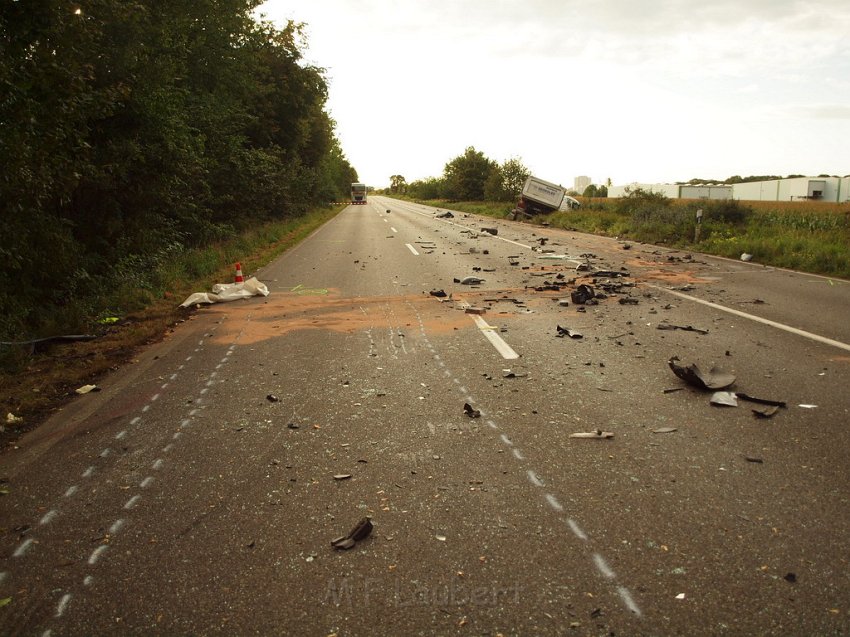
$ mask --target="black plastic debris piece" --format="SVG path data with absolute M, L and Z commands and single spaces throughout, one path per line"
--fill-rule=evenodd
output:
M 736 394 L 739 399 L 746 401 L 769 406 L 785 408 L 787 406 L 785 402 L 759 398 L 748 395 L 740 392 Z
M 280 398 L 275 395 L 269 393 L 266 397 L 267 401 L 275 403 L 280 401 Z
M 571 299 L 574 304 L 582 305 L 593 299 L 595 295 L 594 289 L 590 286 L 586 284 L 580 284 L 578 288 L 571 293 Z
M 443 298 L 447 296 L 447 293 L 442 289 L 438 289 L 440 290 L 431 290 L 429 294 L 434 297 Z
M 366 517 L 361 519 L 349 533 L 348 535 L 339 537 L 331 541 L 331 545 L 338 550 L 347 550 L 353 548 L 357 542 L 364 540 L 370 535 L 373 529 L 373 525 L 370 518 Z
M 454 216 L 451 212 L 447 211 L 443 213 L 441 213 L 436 215 L 436 218 L 454 218 Z
M 618 301 L 620 305 L 637 305 L 640 301 L 636 298 L 632 297 L 621 297 Z
M 544 282 L 545 284 L 541 286 L 534 287 L 533 289 L 538 292 L 549 291 L 554 291 L 558 292 L 562 290 L 562 285 L 560 285 L 553 283 Z
M 661 330 L 678 330 L 694 332 L 701 334 L 709 334 L 708 330 L 692 327 L 694 326 L 683 326 L 668 324 L 659 324 L 656 329 Z
M 705 390 L 721 390 L 733 385 L 736 379 L 735 376 L 716 367 L 712 367 L 708 372 L 703 372 L 695 362 L 687 367 L 678 364 L 679 359 L 677 355 L 668 360 L 669 366 L 676 376 L 693 386 Z
M 764 462 L 763 458 L 752 456 L 745 456 L 745 460 L 750 463 L 763 464 Z
M 464 285 L 476 285 L 484 282 L 484 279 L 479 278 L 474 276 L 468 276 L 461 279 L 456 278 L 452 280 L 455 282 Z
M 797 578 L 796 574 L 792 572 L 789 572 L 782 578 L 786 581 L 790 583 L 795 583 L 797 582 Z
M 481 414 L 480 410 L 474 408 L 468 403 L 464 403 L 464 413 L 470 418 L 480 418 Z
M 579 339 L 584 338 L 582 334 L 576 331 L 569 328 L 565 328 L 557 324 L 556 328 L 557 330 L 556 337 L 563 338 L 561 337 L 567 336 L 573 339 Z
M 287 427 L 290 429 L 296 430 L 300 428 L 300 425 L 299 425 L 295 423 L 288 423 Z
M 482 227 L 481 230 L 482 232 L 492 234 L 490 235 L 496 236 L 498 233 L 498 228 L 494 227 Z

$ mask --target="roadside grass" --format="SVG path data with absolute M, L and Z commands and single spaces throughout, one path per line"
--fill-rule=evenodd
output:
M 98 336 L 92 341 L 55 345 L 42 352 L 23 346 L 0 347 L 0 410 L 2 414 L 0 429 L 6 444 L 38 424 L 72 397 L 75 389 L 85 384 L 93 384 L 106 373 L 131 360 L 138 348 L 158 341 L 177 324 L 185 321 L 192 311 L 177 307 L 192 292 L 209 290 L 213 283 L 233 281 L 235 262 L 241 262 L 246 277 L 304 239 L 316 229 L 336 215 L 342 207 L 316 209 L 304 216 L 266 224 L 213 246 L 185 251 L 175 251 L 141 276 L 131 277 L 123 282 L 113 281 L 106 293 L 77 306 L 78 315 L 73 317 L 79 329 Z M 23 422 L 11 424 L 4 422 L 8 413 L 24 418 Z M 118 318 L 114 324 L 104 325 L 97 321 L 110 317 Z M 86 316 L 79 310 L 83 307 L 89 308 Z M 71 325 L 65 316 L 65 326 Z
M 690 250 L 736 259 L 744 253 L 752 254 L 755 262 L 770 266 L 787 268 L 833 277 L 850 279 L 850 203 L 830 203 L 809 201 L 791 202 L 772 202 L 681 200 L 628 201 L 624 199 L 578 198 L 583 202 L 580 209 L 532 217 L 527 223 Z M 439 200 L 417 202 L 423 204 L 494 217 L 503 218 L 514 207 L 510 204 L 478 202 L 451 202 Z M 704 212 L 698 240 L 695 244 L 696 210 Z

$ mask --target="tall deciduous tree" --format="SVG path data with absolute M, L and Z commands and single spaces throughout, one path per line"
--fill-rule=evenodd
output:
M 473 201 L 478 200 L 484 200 L 485 185 L 493 172 L 498 170 L 498 164 L 488 158 L 481 152 L 470 146 L 466 149 L 464 153 L 448 162 L 443 170 L 447 196 L 452 199 Z

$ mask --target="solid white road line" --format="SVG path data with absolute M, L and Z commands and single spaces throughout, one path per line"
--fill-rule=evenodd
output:
M 691 301 L 750 320 L 757 322 L 827 345 L 848 351 L 850 351 L 850 345 L 796 328 L 737 310 L 721 305 L 672 290 L 661 286 L 649 285 L 648 287 L 661 290 L 677 297 Z

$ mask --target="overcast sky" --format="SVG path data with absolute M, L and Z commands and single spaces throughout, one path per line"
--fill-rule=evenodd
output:
M 850 173 L 850 0 L 391 0 L 268 0 L 259 11 L 280 26 L 288 19 L 306 23 L 306 60 L 325 69 L 330 86 L 329 106 L 345 154 L 366 184 L 387 187 L 390 175 L 401 174 L 409 181 L 442 174 L 444 165 L 470 145 L 498 162 L 517 157 L 538 177 L 572 187 L 574 176 L 589 175 L 595 183 L 666 182 L 702 178 L 723 179 L 732 175 Z

